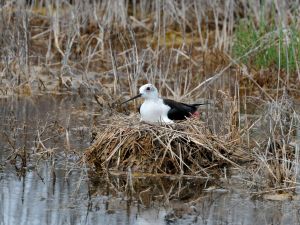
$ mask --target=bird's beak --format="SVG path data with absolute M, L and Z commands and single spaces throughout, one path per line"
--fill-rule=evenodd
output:
M 120 104 L 123 104 L 135 99 L 141 97 L 142 95 L 143 94 L 139 94 L 131 98 L 130 99 L 123 102 Z

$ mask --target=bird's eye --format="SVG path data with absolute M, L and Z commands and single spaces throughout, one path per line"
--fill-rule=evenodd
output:
M 147 87 L 146 90 L 149 91 L 150 91 L 150 87 Z

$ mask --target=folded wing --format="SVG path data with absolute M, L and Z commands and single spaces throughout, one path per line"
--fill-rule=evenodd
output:
M 201 104 L 187 104 L 168 99 L 163 99 L 164 103 L 165 104 L 169 106 L 171 108 L 168 113 L 168 118 L 172 120 L 183 120 L 187 118 L 185 117 L 189 117 L 195 113 L 198 105 L 203 105 Z

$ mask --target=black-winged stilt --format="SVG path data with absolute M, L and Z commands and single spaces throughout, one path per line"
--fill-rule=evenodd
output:
M 141 86 L 139 90 L 139 94 L 132 98 L 126 101 L 122 102 L 122 104 L 126 103 L 139 97 L 146 99 L 140 107 L 139 110 L 141 117 L 141 121 L 153 123 L 164 123 L 169 124 L 174 123 L 173 120 L 183 120 L 194 115 L 195 115 L 198 106 L 207 104 L 208 103 L 192 104 L 187 104 L 168 99 L 164 99 L 159 97 L 158 90 L 154 85 L 150 84 L 146 84 Z

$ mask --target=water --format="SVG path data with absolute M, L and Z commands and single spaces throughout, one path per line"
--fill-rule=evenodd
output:
M 45 224 L 49 225 L 82 224 L 129 224 L 143 225 L 152 224 L 160 225 L 173 224 L 237 225 L 288 224 L 300 224 L 300 200 L 293 200 L 273 201 L 253 196 L 250 189 L 243 188 L 248 185 L 237 176 L 231 180 L 219 182 L 192 178 L 164 177 L 146 177 L 142 175 L 133 175 L 132 180 L 125 174 L 96 174 L 79 162 L 79 155 L 90 144 L 92 127 L 99 122 L 99 110 L 97 105 L 93 103 L 89 96 L 52 96 L 48 95 L 31 98 L 12 98 L 2 99 L 0 105 L 1 120 L 0 165 L 0 225 L 35 225 Z M 42 154 L 45 147 L 47 151 L 47 156 Z M 27 154 L 26 161 L 22 155 Z

